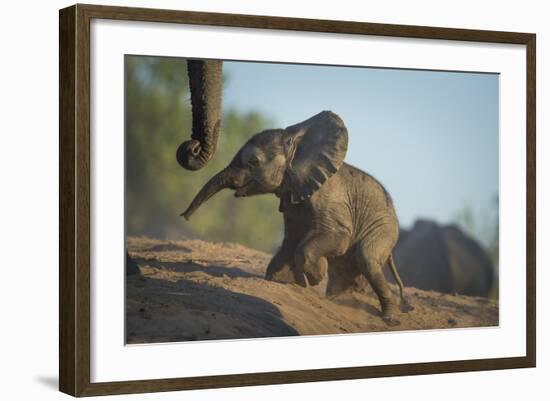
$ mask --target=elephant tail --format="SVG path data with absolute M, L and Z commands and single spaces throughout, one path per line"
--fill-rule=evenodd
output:
M 391 253 L 388 259 L 388 263 L 390 267 L 391 272 L 395 280 L 399 287 L 401 303 L 401 308 L 403 312 L 407 312 L 414 309 L 406 299 L 404 296 L 404 286 L 396 267 L 392 254 Z

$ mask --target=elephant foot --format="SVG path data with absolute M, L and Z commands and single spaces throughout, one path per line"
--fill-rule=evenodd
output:
M 306 271 L 305 274 L 305 275 L 310 286 L 315 286 L 319 284 L 323 279 L 324 278 L 322 275 Z
M 268 271 L 266 274 L 266 278 L 267 280 L 281 283 L 286 284 L 297 284 L 303 287 L 307 286 L 303 275 L 296 274 L 290 267 L 285 267 L 277 271 L 273 272 Z
M 321 257 L 314 262 L 310 261 L 304 261 L 303 266 L 303 270 L 306 277 L 308 281 L 309 285 L 314 286 L 318 285 L 325 277 L 326 273 L 328 269 L 328 263 L 326 257 Z
M 401 324 L 400 321 L 393 317 L 384 317 L 381 319 L 385 322 L 387 326 L 393 327 L 398 326 Z
M 392 327 L 400 325 L 400 321 L 394 316 L 399 312 L 398 306 L 392 301 L 390 302 L 381 302 L 382 306 L 382 319 L 388 326 Z

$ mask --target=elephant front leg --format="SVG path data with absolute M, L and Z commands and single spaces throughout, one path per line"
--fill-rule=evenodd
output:
M 308 235 L 299 245 L 295 254 L 295 264 L 298 269 L 303 271 L 310 285 L 316 285 L 320 283 L 324 277 L 327 271 L 328 265 L 327 257 L 338 256 L 343 255 L 346 251 L 349 245 L 349 237 L 335 233 L 315 232 Z
M 292 251 L 288 250 L 284 245 L 275 255 L 270 262 L 266 271 L 266 279 L 272 281 L 283 283 L 288 283 L 297 284 L 306 288 L 306 284 L 303 271 L 296 269 L 293 259 L 294 255 Z

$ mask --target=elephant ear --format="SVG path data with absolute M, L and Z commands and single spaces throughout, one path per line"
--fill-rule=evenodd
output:
M 348 137 L 348 132 L 341 118 L 333 112 L 324 111 L 299 124 L 285 128 L 285 148 L 289 162 L 285 178 L 285 186 L 290 193 L 290 203 L 299 203 L 308 198 L 324 184 L 332 175 L 336 173 L 342 164 L 347 151 Z

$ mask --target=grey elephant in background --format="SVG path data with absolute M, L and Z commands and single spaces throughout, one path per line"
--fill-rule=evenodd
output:
M 463 231 L 456 225 L 441 225 L 433 221 L 421 219 L 416 221 L 411 230 L 401 230 L 399 240 L 394 251 L 395 259 L 399 264 L 401 274 L 408 284 L 416 288 L 454 294 L 483 297 L 490 297 L 495 285 L 499 283 L 496 277 L 497 272 L 488 253 L 480 243 Z
M 391 197 L 381 184 L 369 174 L 343 162 L 347 150 L 348 138 L 347 129 L 339 116 L 329 111 L 324 111 L 305 121 L 283 129 L 269 129 L 254 135 L 239 151 L 227 167 L 209 180 L 199 192 L 182 215 L 187 219 L 209 198 L 224 188 L 235 190 L 235 197 L 272 193 L 280 199 L 279 211 L 284 215 L 284 241 L 267 267 L 266 279 L 306 286 L 306 278 L 310 285 L 317 285 L 328 272 L 327 295 L 334 295 L 352 286 L 357 278 L 362 275 L 366 277 L 379 299 L 383 316 L 388 323 L 400 323 L 393 318 L 399 307 L 383 274 L 383 267 L 388 263 L 400 289 L 402 305 L 406 305 L 403 295 L 403 286 L 392 257 L 392 251 L 398 238 L 399 228 Z

